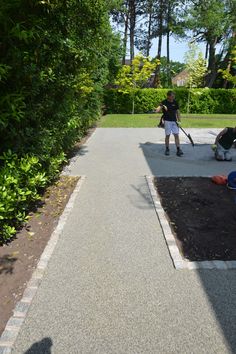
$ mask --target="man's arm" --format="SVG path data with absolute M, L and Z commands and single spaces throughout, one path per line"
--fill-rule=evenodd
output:
M 160 104 L 155 110 L 156 113 L 158 113 L 162 111 L 162 106 Z
M 167 107 L 163 104 L 161 102 L 158 107 L 157 107 L 155 111 L 158 113 L 162 111 L 164 109 L 166 111 L 167 111 Z
M 228 128 L 226 128 L 222 130 L 217 136 L 215 140 L 215 144 L 217 144 L 220 139 L 228 130 Z

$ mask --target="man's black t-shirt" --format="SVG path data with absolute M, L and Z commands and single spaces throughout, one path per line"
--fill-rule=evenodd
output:
M 236 134 L 234 128 L 230 127 L 227 127 L 227 132 L 223 135 L 222 136 L 218 141 L 221 146 L 225 149 L 230 149 L 233 143 L 236 138 Z
M 174 99 L 173 102 L 171 102 L 166 99 L 163 102 L 162 100 L 162 105 L 165 105 L 167 108 L 167 112 L 163 107 L 163 116 L 164 120 L 169 121 L 176 121 L 177 119 L 177 110 L 179 109 L 179 105 L 178 104 Z

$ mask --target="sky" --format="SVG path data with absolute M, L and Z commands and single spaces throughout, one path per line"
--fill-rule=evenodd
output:
M 184 40 L 180 41 L 181 40 L 176 40 L 172 37 L 170 37 L 170 60 L 175 61 L 182 62 L 180 63 L 185 63 L 185 57 L 186 51 L 187 53 L 189 49 L 188 45 L 188 41 Z M 158 42 L 157 38 L 151 49 L 150 54 L 151 57 L 155 57 L 157 54 L 157 40 Z M 162 49 L 161 56 L 167 56 L 166 43 L 166 37 L 163 37 L 162 44 Z M 197 43 L 198 49 L 202 52 L 203 56 L 204 58 L 205 56 L 206 44 L 204 43 Z M 221 49 L 222 49 L 220 44 L 216 46 L 216 53 L 219 53 Z M 139 51 L 135 50 L 135 54 L 139 53 L 137 52 Z M 129 57 L 129 53 L 127 53 L 127 57 Z
M 183 40 L 182 41 L 176 40 L 172 37 L 170 37 L 170 60 L 175 61 L 177 61 L 183 63 L 185 62 L 185 53 L 188 52 L 189 48 L 188 46 L 188 42 Z M 158 39 L 156 39 L 151 48 L 150 53 L 150 57 L 155 57 L 157 54 L 157 45 Z M 161 56 L 167 56 L 166 43 L 166 37 L 163 37 L 162 44 L 162 49 Z M 202 51 L 203 55 L 204 58 L 205 56 L 205 44 L 203 43 L 198 43 L 198 48 Z M 129 43 L 127 43 L 127 53 L 126 58 L 129 59 Z M 139 51 L 135 48 L 135 56 Z
M 185 63 L 185 54 L 189 49 L 187 40 L 177 40 L 173 37 L 170 37 L 170 60 Z M 157 45 L 158 39 L 156 39 L 152 46 L 151 50 L 150 51 L 150 56 L 154 58 L 157 54 Z M 161 56 L 165 56 L 167 55 L 166 44 L 166 37 L 163 37 L 162 44 L 162 49 Z M 204 58 L 205 56 L 206 43 L 197 43 L 198 47 L 202 53 Z M 127 54 L 126 56 L 128 60 L 129 58 L 129 43 L 127 43 Z M 120 29 L 120 28 L 113 24 L 113 28 L 115 31 Z M 219 52 L 221 46 L 217 46 L 216 48 L 216 52 Z M 138 54 L 139 50 L 135 49 L 135 54 Z
M 173 37 L 170 37 L 170 60 L 179 62 L 184 63 L 184 56 L 185 54 L 188 50 L 188 43 L 186 40 L 180 41 L 175 40 Z M 157 53 L 157 43 L 158 39 L 156 39 L 153 44 L 151 49 L 150 54 L 151 57 L 155 57 Z M 162 44 L 162 56 L 166 56 L 166 37 L 163 37 Z M 111 24 L 114 30 L 119 32 L 121 31 L 122 32 L 123 31 L 123 27 L 111 22 Z M 201 44 L 200 43 L 199 47 L 203 53 L 204 57 L 205 55 L 205 45 Z M 129 58 L 129 41 L 127 44 L 127 54 L 126 56 L 128 60 Z M 138 54 L 138 50 L 136 48 L 135 50 L 135 54 Z
M 187 41 L 178 41 L 176 40 L 172 37 L 170 37 L 170 60 L 179 62 L 184 63 L 185 61 L 184 57 L 186 52 L 189 50 Z M 153 43 L 153 45 L 150 52 L 150 56 L 152 57 L 156 56 L 157 52 L 157 39 L 154 45 Z M 162 43 L 162 56 L 166 56 L 167 55 L 166 46 L 166 39 L 164 36 Z M 201 51 L 202 51 L 203 55 L 204 57 L 205 55 L 205 44 L 201 43 L 201 45 L 199 42 L 198 46 Z
M 170 38 L 170 60 L 179 62 L 184 63 L 184 56 L 185 54 L 188 50 L 188 46 L 187 42 L 184 42 L 176 41 L 172 38 Z M 156 40 L 152 47 L 150 52 L 150 56 L 152 57 L 156 56 L 157 52 L 157 40 Z M 162 45 L 162 56 L 166 56 L 167 55 L 166 44 L 166 38 L 163 38 Z

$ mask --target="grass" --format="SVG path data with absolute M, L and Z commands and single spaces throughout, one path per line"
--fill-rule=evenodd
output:
M 113 128 L 124 127 L 131 128 L 156 127 L 159 121 L 161 114 L 133 114 L 135 115 L 127 114 L 109 114 L 102 117 L 98 123 L 98 127 L 108 128 L 112 127 Z M 226 114 L 225 115 L 221 114 L 191 114 L 187 115 L 182 113 L 181 118 L 182 122 L 182 126 L 186 128 L 223 128 L 229 126 L 236 126 L 236 114 L 232 115 Z

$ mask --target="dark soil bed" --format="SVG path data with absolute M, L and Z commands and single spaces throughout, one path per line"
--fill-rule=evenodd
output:
M 236 260 L 236 191 L 230 190 L 225 186 L 214 184 L 210 178 L 198 177 L 163 177 L 161 178 L 155 178 L 154 182 L 161 200 L 162 205 L 168 217 L 173 233 L 174 234 L 180 251 L 185 258 L 192 261 L 215 260 Z

